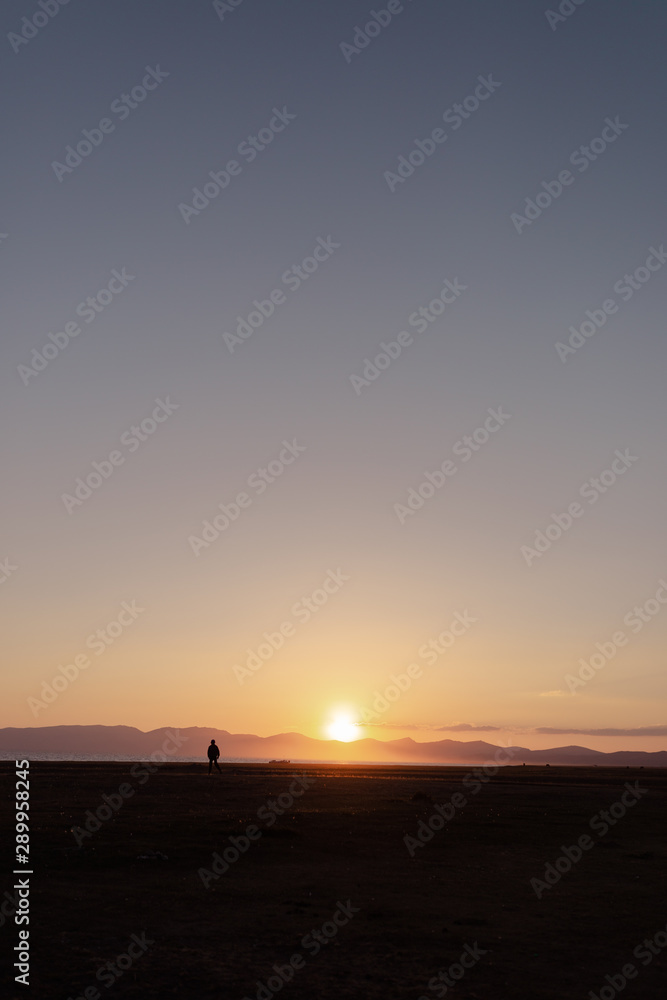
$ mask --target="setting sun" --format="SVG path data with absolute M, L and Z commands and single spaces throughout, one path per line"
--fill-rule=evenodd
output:
M 349 715 L 337 714 L 327 728 L 327 732 L 332 739 L 343 742 L 348 742 L 356 740 L 359 736 L 359 730 L 356 724 L 354 723 Z

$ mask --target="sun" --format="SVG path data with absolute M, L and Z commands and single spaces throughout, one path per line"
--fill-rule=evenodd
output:
M 359 738 L 359 728 L 352 720 L 348 714 L 338 713 L 332 720 L 327 727 L 327 732 L 332 739 L 343 742 L 350 742 Z

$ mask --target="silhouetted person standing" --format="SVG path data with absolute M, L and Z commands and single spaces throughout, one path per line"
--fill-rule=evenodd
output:
M 211 775 L 213 764 L 218 772 L 218 773 L 222 773 L 217 761 L 220 755 L 220 751 L 214 739 L 212 739 L 207 751 L 209 762 L 208 774 Z

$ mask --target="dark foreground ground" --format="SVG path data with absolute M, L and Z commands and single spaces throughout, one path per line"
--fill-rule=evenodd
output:
M 453 1000 L 566 1000 L 622 992 L 624 1000 L 652 1000 L 665 995 L 667 948 L 641 946 L 644 939 L 666 943 L 665 817 L 667 773 L 659 770 L 507 767 L 475 791 L 466 768 L 228 765 L 210 779 L 199 765 L 163 763 L 152 775 L 130 774 L 130 763 L 33 763 L 31 767 L 31 987 L 16 985 L 10 970 L 3 995 L 51 1000 L 98 996 L 198 1000 L 283 996 L 287 1000 L 447 997 Z M 457 792 L 468 800 L 451 820 L 411 857 L 403 840 Z M 126 781 L 135 793 L 79 848 L 71 831 Z M 538 899 L 531 883 L 585 833 L 594 845 Z M 197 870 L 212 870 L 214 852 L 222 853 L 252 823 L 262 835 L 206 889 Z M 262 806 L 288 792 L 296 771 L 316 780 L 271 827 Z M 605 834 L 603 818 L 590 827 L 593 816 L 619 802 L 626 782 L 638 782 L 640 798 Z M 12 842 L 13 765 L 3 764 L 3 848 Z M 106 965 L 127 951 L 133 935 L 149 944 L 125 971 Z M 467 945 L 470 967 L 458 982 L 433 979 L 459 960 Z M 6 958 L 17 940 L 17 926 L 6 917 L 0 927 L 0 948 Z M 13 885 L 11 849 L 2 853 L 0 896 Z M 283 987 L 272 966 L 285 966 L 295 954 L 302 956 L 290 981 Z M 637 970 L 623 990 L 618 988 L 628 962 Z M 311 932 L 325 928 L 318 955 Z M 350 903 L 347 919 L 337 906 Z

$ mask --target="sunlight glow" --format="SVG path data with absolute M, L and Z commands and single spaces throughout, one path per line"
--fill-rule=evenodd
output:
M 354 723 L 349 715 L 338 714 L 328 726 L 327 731 L 330 737 L 335 740 L 343 742 L 350 742 L 358 739 L 361 734 L 358 726 Z

